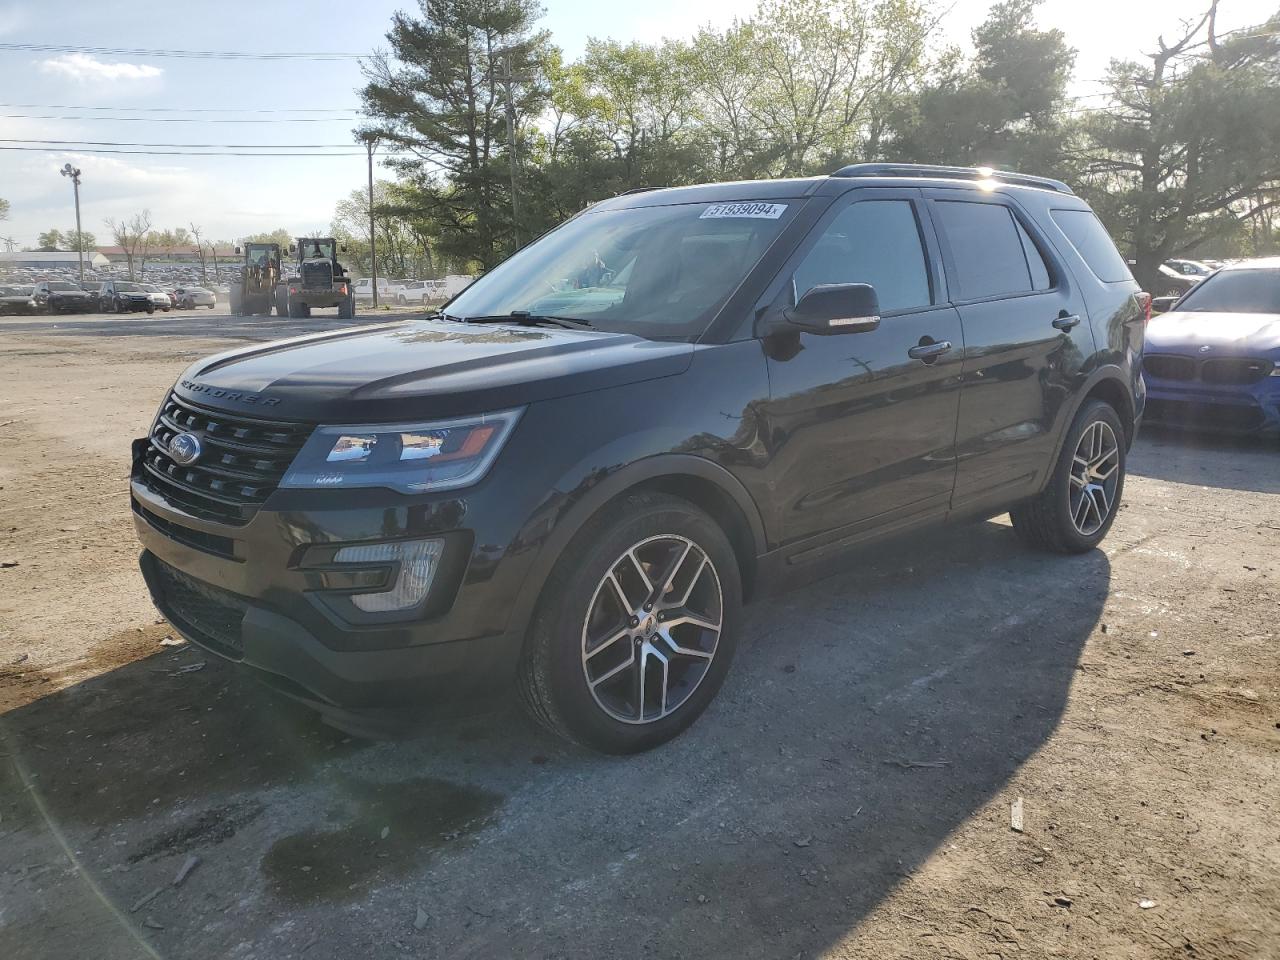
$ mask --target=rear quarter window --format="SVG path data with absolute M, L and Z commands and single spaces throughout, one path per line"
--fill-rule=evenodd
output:
M 1050 215 L 1094 275 L 1100 280 L 1107 283 L 1132 281 L 1132 275 L 1102 223 L 1092 211 L 1053 209 Z

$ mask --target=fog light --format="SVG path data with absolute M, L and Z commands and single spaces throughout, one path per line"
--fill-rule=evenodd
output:
M 357 608 L 367 613 L 375 613 L 406 610 L 421 604 L 426 598 L 438 567 L 443 549 L 443 539 L 403 541 L 342 547 L 334 554 L 334 562 L 341 564 L 374 564 L 400 562 L 399 573 L 389 589 L 372 593 L 352 594 L 349 599 Z

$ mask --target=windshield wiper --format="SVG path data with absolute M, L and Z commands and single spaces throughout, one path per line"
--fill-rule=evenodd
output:
M 532 314 L 527 311 L 516 310 L 507 314 L 461 318 L 467 323 L 512 322 L 527 326 L 535 326 L 543 324 L 578 330 L 592 329 L 592 325 L 588 321 L 554 316 Z

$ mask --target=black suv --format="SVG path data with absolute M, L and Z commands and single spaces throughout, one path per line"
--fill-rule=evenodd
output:
M 40 308 L 50 313 L 74 313 L 90 311 L 96 307 L 96 298 L 77 284 L 70 281 L 38 281 L 33 288 L 33 296 Z
M 183 373 L 133 454 L 132 501 L 146 579 L 158 607 L 185 636 L 349 727 L 366 711 L 469 695 L 514 678 L 532 714 L 556 732 L 608 752 L 643 750 L 677 735 L 709 704 L 728 671 L 743 624 L 743 602 L 873 541 L 933 524 L 1009 513 L 1027 543 L 1059 552 L 1089 551 L 1108 533 L 1122 494 L 1126 456 L 1141 416 L 1144 298 L 1095 214 L 1061 182 L 982 169 L 860 164 L 822 178 L 718 184 L 630 193 L 594 205 L 514 255 L 431 317 L 242 348 L 195 363 Z

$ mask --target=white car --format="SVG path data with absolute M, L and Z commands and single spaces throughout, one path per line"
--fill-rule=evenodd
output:
M 174 292 L 177 298 L 177 306 L 182 309 L 192 309 L 196 307 L 205 306 L 214 309 L 217 302 L 216 294 L 212 290 L 195 286 L 176 287 Z
M 358 301 L 371 301 L 373 293 L 373 283 L 371 278 L 362 278 L 356 280 L 353 290 L 354 298 Z M 379 278 L 377 286 L 380 304 L 392 300 L 394 296 L 391 287 L 391 282 L 385 278 Z
M 407 280 L 395 292 L 395 302 L 400 305 L 417 304 L 422 304 L 429 300 L 439 299 L 431 281 Z
M 168 293 L 164 291 L 155 284 L 143 284 L 143 289 L 148 293 L 155 308 L 168 312 L 173 308 L 173 301 Z

